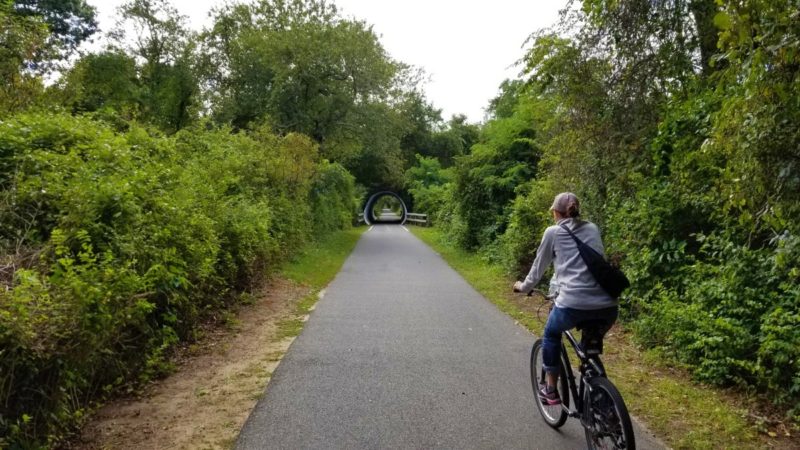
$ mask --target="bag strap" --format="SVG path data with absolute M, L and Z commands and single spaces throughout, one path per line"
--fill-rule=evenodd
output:
M 583 246 L 587 247 L 599 255 L 605 260 L 605 256 L 604 256 L 599 252 L 589 245 L 585 243 L 575 235 L 573 231 L 564 224 L 559 225 L 565 230 L 566 230 L 575 241 L 579 247 Z M 585 262 L 586 260 L 581 252 L 582 259 L 583 258 Z M 580 247 L 579 252 L 580 254 Z
M 573 231 L 564 224 L 560 224 L 560 228 L 561 227 L 568 232 L 571 237 L 573 238 L 578 245 L 583 245 L 583 242 L 575 235 Z

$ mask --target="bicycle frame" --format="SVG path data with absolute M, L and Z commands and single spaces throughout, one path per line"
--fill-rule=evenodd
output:
M 570 331 L 565 331 L 564 334 L 580 360 L 579 372 L 581 377 L 579 385 L 576 380 L 567 351 L 563 339 L 561 345 L 561 355 L 566 373 L 562 375 L 567 377 L 569 389 L 574 401 L 574 411 L 563 405 L 562 406 L 566 411 L 570 417 L 579 418 L 584 421 L 582 412 L 584 409 L 583 400 L 588 378 L 598 377 L 606 377 L 606 373 L 602 364 L 599 360 L 598 356 L 590 356 L 586 354 Z
M 585 420 L 583 416 L 584 404 L 584 395 L 586 388 L 588 379 L 596 377 L 607 377 L 604 367 L 598 355 L 587 355 L 571 332 L 568 330 L 563 332 L 580 361 L 579 371 L 581 378 L 580 383 L 577 384 L 566 347 L 562 338 L 561 347 L 561 356 L 566 372 L 563 376 L 567 377 L 567 383 L 574 402 L 574 410 L 571 410 L 562 403 L 562 407 L 567 413 L 569 417 L 575 418 L 579 418 L 585 427 Z M 552 312 L 554 297 L 543 292 L 538 292 L 551 302 L 550 311 Z M 534 291 L 531 291 L 526 295 L 531 296 Z

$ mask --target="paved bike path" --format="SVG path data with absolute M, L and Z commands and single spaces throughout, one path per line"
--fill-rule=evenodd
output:
M 436 448 L 577 449 L 586 448 L 583 430 L 572 418 L 559 432 L 544 425 L 533 401 L 528 365 L 533 336 L 472 289 L 444 260 L 402 226 L 377 226 L 365 233 L 311 316 L 301 335 L 292 345 L 241 432 L 236 449 Z M 662 448 L 639 428 L 636 432 L 638 448 Z

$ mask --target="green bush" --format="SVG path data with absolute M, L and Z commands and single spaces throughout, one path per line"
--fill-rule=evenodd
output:
M 649 293 L 650 300 L 645 306 L 636 323 L 637 335 L 641 342 L 649 347 L 656 347 L 687 366 L 701 380 L 721 385 L 755 386 L 771 395 L 776 402 L 794 405 L 796 415 L 798 386 L 796 377 L 800 369 L 800 336 L 795 327 L 800 307 L 796 278 L 781 269 L 772 250 L 753 250 L 733 244 L 726 239 L 714 236 L 703 239 L 700 257 L 711 262 L 698 261 L 682 270 L 684 280 L 678 287 L 663 281 Z
M 417 165 L 408 169 L 405 175 L 407 188 L 413 199 L 413 208 L 415 212 L 427 214 L 428 220 L 434 224 L 447 222 L 447 206 L 453 187 L 452 183 L 453 175 L 452 169 L 443 169 L 439 160 L 432 157 L 426 157 L 416 154 Z
M 322 161 L 313 177 L 310 196 L 313 228 L 315 238 L 324 236 L 335 230 L 343 229 L 349 227 L 353 219 L 353 212 L 357 208 L 354 177 L 340 164 Z
M 527 275 L 535 256 L 545 229 L 553 224 L 552 215 L 549 210 L 553 200 L 554 194 L 551 187 L 543 182 L 536 182 L 531 187 L 527 195 L 520 195 L 515 199 L 508 227 L 504 234 L 500 238 L 502 249 L 502 261 L 509 272 L 520 277 Z
M 459 226 L 452 229 L 456 241 L 465 248 L 474 249 L 491 244 L 505 231 L 511 211 L 511 204 L 519 192 L 516 190 L 536 176 L 537 165 L 541 156 L 535 141 L 535 132 L 531 127 L 531 119 L 527 110 L 521 110 L 517 115 L 488 123 L 483 131 L 479 142 L 472 147 L 470 154 L 456 158 L 453 199 Z
M 319 161 L 317 146 L 308 137 L 292 134 L 280 138 L 263 129 L 233 134 L 230 129 L 198 126 L 167 137 L 134 126 L 123 135 L 92 119 L 56 114 L 28 114 L 0 122 L 0 246 L 3 288 L 0 295 L 0 431 L 12 445 L 53 445 L 83 418 L 88 408 L 105 395 L 159 375 L 170 368 L 165 359 L 178 340 L 191 339 L 198 321 L 234 300 L 236 291 L 246 289 L 294 253 L 312 234 L 350 226 L 353 180 L 341 166 Z M 311 209 L 319 209 L 319 222 Z

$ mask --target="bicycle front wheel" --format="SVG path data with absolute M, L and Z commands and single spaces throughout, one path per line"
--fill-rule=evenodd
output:
M 607 378 L 599 377 L 589 379 L 587 388 L 584 394 L 584 425 L 588 449 L 618 449 L 635 450 L 635 439 L 630 417 L 621 395 L 615 386 Z
M 567 411 L 569 406 L 569 393 L 568 382 L 566 378 L 566 371 L 560 358 L 561 368 L 557 387 L 559 391 L 562 404 L 554 405 L 548 405 L 543 403 L 539 397 L 539 391 L 545 384 L 545 374 L 542 355 L 543 351 L 543 340 L 539 339 L 534 344 L 532 349 L 530 366 L 531 370 L 531 378 L 535 403 L 545 422 L 553 428 L 559 428 L 564 424 L 568 417 Z

